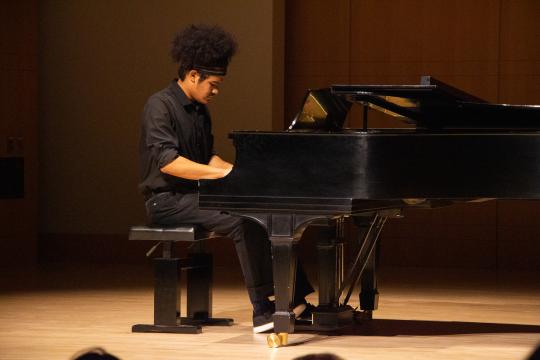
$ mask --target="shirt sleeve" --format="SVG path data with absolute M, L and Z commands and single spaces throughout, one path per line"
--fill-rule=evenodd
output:
M 158 168 L 160 169 L 168 164 L 178 157 L 179 153 L 179 144 L 178 139 L 172 125 L 171 119 L 171 115 L 165 103 L 160 98 L 151 98 L 145 106 L 142 118 L 146 145 L 152 153 L 152 157 L 156 160 Z

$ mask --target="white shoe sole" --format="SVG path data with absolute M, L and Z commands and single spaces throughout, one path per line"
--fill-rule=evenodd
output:
M 253 333 L 260 333 L 268 331 L 273 329 L 274 325 L 273 321 L 266 324 L 261 325 L 253 328 Z M 301 304 L 296 306 L 293 310 L 294 315 L 297 320 L 302 313 L 303 313 L 306 308 L 306 304 Z
M 253 333 L 260 333 L 268 331 L 273 329 L 274 327 L 274 323 L 272 320 L 272 322 L 258 326 L 253 328 Z

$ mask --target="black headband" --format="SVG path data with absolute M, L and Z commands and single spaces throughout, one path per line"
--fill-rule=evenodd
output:
M 194 65 L 193 68 L 198 71 L 202 73 L 209 74 L 207 75 L 225 76 L 227 72 L 227 68 L 225 67 L 210 67 L 198 65 Z

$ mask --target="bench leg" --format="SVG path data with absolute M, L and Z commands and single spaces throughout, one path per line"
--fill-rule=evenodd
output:
M 174 258 L 156 258 L 154 261 L 154 273 L 155 277 L 154 292 L 154 324 L 150 325 L 144 324 L 137 324 L 132 327 L 132 332 L 156 332 L 179 333 L 201 333 L 201 327 L 196 324 L 190 325 L 177 323 L 177 309 L 180 309 L 179 266 L 180 259 Z
M 228 318 L 212 318 L 212 286 L 213 280 L 212 255 L 204 252 L 193 252 L 189 254 L 189 262 L 191 265 L 187 270 L 187 317 L 181 317 L 180 324 L 188 324 L 224 326 L 230 326 L 234 321 Z

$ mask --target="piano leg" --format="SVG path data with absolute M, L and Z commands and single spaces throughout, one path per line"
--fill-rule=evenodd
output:
M 379 251 L 379 242 L 376 240 L 375 248 L 366 261 L 364 270 L 361 274 L 360 284 L 361 283 L 359 298 L 360 302 L 360 308 L 362 312 L 359 317 L 363 319 L 372 319 L 372 312 L 378 308 L 378 300 L 379 294 L 377 290 L 376 267 L 376 263 Z M 365 241 L 370 241 L 366 236 L 369 232 L 372 223 L 375 219 L 371 217 L 362 216 L 354 219 L 359 232 L 358 237 L 358 242 L 361 247 Z
M 293 236 L 270 236 L 270 240 L 272 245 L 273 267 L 274 289 L 276 305 L 276 309 L 273 317 L 274 321 L 274 331 L 277 333 L 293 333 L 295 317 L 291 310 L 294 291 L 295 278 L 297 262 L 296 248 Z
M 322 215 L 273 214 L 267 214 L 254 213 L 242 215 L 256 221 L 267 230 L 272 249 L 272 257 L 275 303 L 275 312 L 273 317 L 275 333 L 268 336 L 267 340 L 270 347 L 279 347 L 287 344 L 288 333 L 293 333 L 295 329 L 295 316 L 292 310 L 296 276 L 297 262 L 297 245 L 304 231 L 311 222 L 316 221 L 326 221 L 327 224 L 332 216 Z
M 377 289 L 376 268 L 376 261 L 378 253 L 379 243 L 377 243 L 375 252 L 371 254 L 361 277 L 361 288 L 359 296 L 360 304 L 360 308 L 363 312 L 362 319 L 372 319 L 372 312 L 378 308 L 379 293 Z
M 336 226 L 317 225 L 318 229 L 317 238 L 317 254 L 319 267 L 318 268 L 319 290 L 319 306 L 324 307 L 337 307 L 339 301 L 336 299 L 337 289 L 339 285 L 340 269 L 339 270 L 340 262 L 338 258 L 341 254 L 342 243 L 336 237 Z
M 297 265 L 297 251 L 296 246 L 309 223 L 315 220 L 329 219 L 329 216 L 317 215 L 275 214 L 244 214 L 244 216 L 253 219 L 266 228 L 272 248 L 272 258 L 275 302 L 276 308 L 273 316 L 275 333 L 268 336 L 267 340 L 270 347 L 279 347 L 287 344 L 288 333 L 293 333 L 295 329 L 295 316 L 292 310 L 292 306 Z

